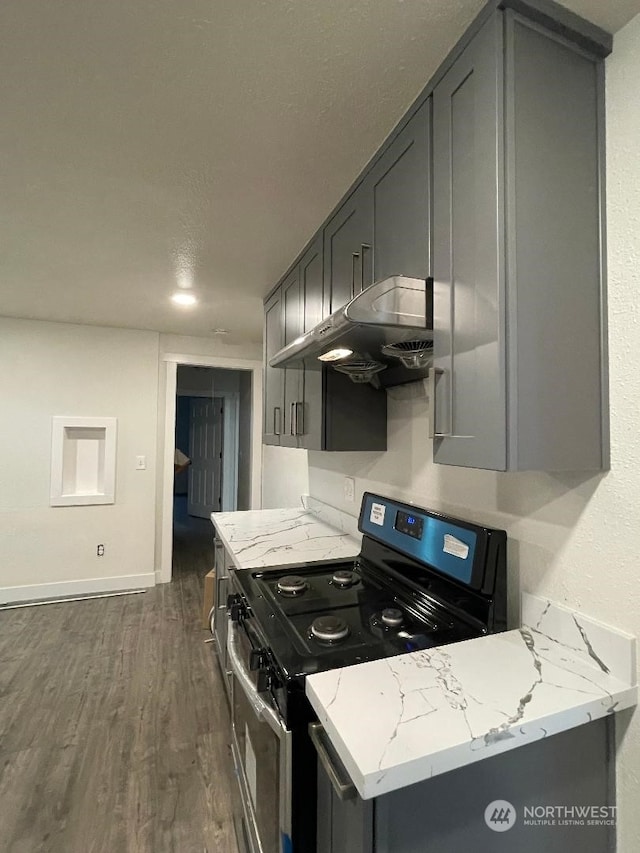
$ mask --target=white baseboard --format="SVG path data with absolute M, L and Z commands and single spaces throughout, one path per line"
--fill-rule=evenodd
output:
M 63 597 L 70 597 L 82 595 L 151 587 L 155 585 L 157 579 L 154 572 L 146 574 L 84 579 L 80 580 L 9 587 L 0 587 L 0 604 L 9 604 Z

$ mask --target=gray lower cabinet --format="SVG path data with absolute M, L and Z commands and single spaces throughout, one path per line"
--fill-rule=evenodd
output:
M 434 283 L 434 370 L 431 375 L 430 401 L 435 463 L 500 470 L 602 469 L 608 466 L 607 403 L 602 262 L 600 253 L 602 141 L 598 136 L 602 115 L 602 61 L 508 9 L 494 13 L 436 86 L 433 95 L 434 214 L 433 259 Z
M 220 539 L 216 537 L 215 542 L 215 570 L 216 574 L 214 607 L 210 625 L 215 641 L 215 646 L 219 664 L 223 677 L 223 681 L 228 700 L 230 695 L 231 669 L 228 661 L 227 642 L 228 619 L 227 614 L 227 598 L 230 592 L 230 574 L 234 569 L 231 557 L 224 547 Z
M 615 849 L 615 819 L 610 818 L 615 802 L 613 719 L 602 719 L 449 772 L 371 800 L 341 799 L 320 761 L 318 771 L 318 853 L 488 853 L 604 853 Z M 553 820 L 545 818 L 545 807 L 606 807 L 601 820 L 579 822 L 578 814 L 556 812 Z M 507 818 L 512 827 L 501 830 Z

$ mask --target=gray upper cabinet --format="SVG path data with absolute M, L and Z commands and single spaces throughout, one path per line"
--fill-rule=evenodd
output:
M 396 275 L 427 279 L 430 274 L 430 123 L 431 99 L 427 99 L 373 165 L 365 185 L 373 212 L 373 280 L 377 281 Z
M 354 296 L 372 283 L 372 241 L 373 217 L 369 188 L 365 181 L 346 200 L 324 229 L 324 315 L 331 314 L 351 300 Z
M 504 274 L 501 257 L 502 214 L 501 204 L 501 177 L 496 158 L 498 115 L 498 59 L 501 53 L 502 33 L 498 16 L 491 19 L 457 60 L 434 91 L 434 365 L 436 370 L 435 431 L 434 460 L 457 465 L 502 469 L 506 468 L 504 333 Z
M 265 304 L 265 324 L 264 443 L 315 450 L 386 450 L 386 394 L 368 385 L 355 385 L 349 378 L 318 363 L 300 368 L 270 368 L 267 360 L 282 347 L 290 343 L 303 332 L 312 328 L 323 319 L 323 236 L 321 232 Z
M 607 468 L 608 456 L 605 316 L 600 249 L 602 142 L 597 136 L 602 112 L 602 64 L 600 59 L 510 10 L 494 13 L 436 86 L 433 97 L 434 157 L 434 366 L 430 398 L 435 462 L 500 470 L 570 470 Z
M 485 6 L 420 98 L 265 305 L 265 355 L 269 355 L 337 310 L 370 284 L 395 275 L 434 279 L 434 365 L 429 378 L 429 422 L 435 463 L 499 470 L 602 470 L 609 465 L 603 205 L 604 193 L 604 57 L 611 51 L 611 37 L 562 8 L 535 0 L 494 0 Z M 265 368 L 265 441 L 322 450 L 385 449 L 386 394 L 368 385 L 354 385 L 342 373 L 314 364 L 297 371 Z
M 335 311 L 372 283 L 392 275 L 428 278 L 430 257 L 430 117 L 431 103 L 429 98 L 419 109 L 400 132 L 383 150 L 355 191 L 349 196 L 324 229 L 324 310 L 325 316 Z
M 300 369 L 287 369 L 283 371 L 284 375 L 283 426 L 280 442 L 282 446 L 298 447 L 304 428 L 302 421 L 303 416 L 304 396 L 304 371 Z M 284 335 L 283 346 L 287 345 L 300 335 L 303 329 L 303 311 L 304 307 L 302 290 L 298 266 L 285 279 L 281 285 L 282 317 Z
M 314 328 L 323 318 L 323 238 L 321 232 L 306 251 L 299 264 L 299 272 L 303 304 L 303 332 L 307 332 Z M 323 368 L 319 365 L 304 367 L 304 385 L 302 417 L 302 433 L 300 446 L 312 450 L 321 450 L 323 439 Z
M 282 310 L 281 292 L 279 288 L 265 303 L 263 348 L 264 354 L 263 401 L 263 443 L 279 445 L 283 426 L 284 396 L 284 371 L 269 366 L 269 359 L 283 346 L 284 333 Z

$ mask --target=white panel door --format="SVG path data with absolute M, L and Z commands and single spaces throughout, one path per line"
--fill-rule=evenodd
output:
M 221 510 L 223 438 L 224 398 L 213 398 L 212 399 L 192 400 L 190 411 L 190 451 L 191 465 L 189 469 L 188 514 L 208 519 L 211 512 Z

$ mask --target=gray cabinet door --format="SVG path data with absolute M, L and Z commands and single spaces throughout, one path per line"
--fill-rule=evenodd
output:
M 299 273 L 303 304 L 303 332 L 309 331 L 323 319 L 323 238 L 321 232 L 304 254 L 299 264 Z M 323 450 L 323 374 L 321 362 L 304 367 L 304 405 L 301 412 L 301 446 L 307 449 L 316 450 Z
M 300 443 L 303 426 L 301 422 L 302 418 L 304 387 L 304 368 L 278 368 L 284 375 L 283 427 L 280 442 L 281 446 L 297 447 Z M 302 333 L 303 321 L 303 300 L 298 266 L 296 266 L 283 281 L 280 288 L 282 304 L 283 340 L 283 346 L 290 344 Z
M 365 180 L 347 199 L 325 228 L 324 233 L 324 310 L 327 315 L 342 307 L 372 282 L 372 211 L 369 188 Z
M 374 823 L 374 800 L 363 801 L 359 796 L 342 801 L 334 791 L 332 784 L 322 764 L 318 761 L 317 778 L 317 853 L 374 853 L 375 848 L 373 831 Z
M 418 110 L 373 166 L 368 181 L 372 198 L 373 214 L 373 280 L 378 281 L 390 276 L 399 275 L 426 279 L 430 274 L 430 127 L 431 98 Z
M 508 428 L 507 460 L 509 469 L 582 470 L 608 468 L 608 416 L 606 346 L 606 311 L 601 254 L 606 248 L 599 242 L 603 212 L 600 176 L 604 170 L 603 145 L 603 63 L 524 18 L 507 10 L 505 17 L 505 111 L 507 228 Z
M 265 304 L 264 335 L 264 348 L 263 443 L 279 445 L 283 426 L 284 392 L 284 370 L 277 368 L 269 367 L 269 359 L 283 347 L 284 331 L 282 312 L 281 292 L 279 288 Z
M 436 369 L 435 414 L 429 427 L 435 431 L 434 460 L 439 463 L 504 470 L 506 466 L 506 387 L 504 319 L 504 240 L 502 192 L 503 154 L 498 128 L 501 124 L 501 92 L 502 22 L 499 14 L 494 14 L 433 91 L 434 204 L 433 245 L 434 303 L 434 364 Z

